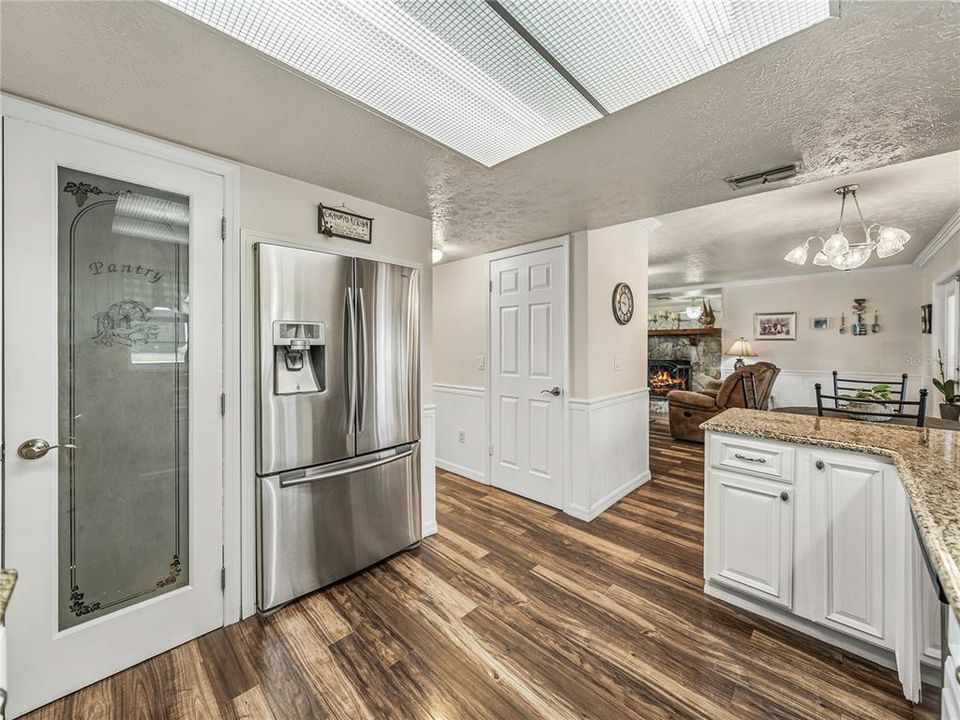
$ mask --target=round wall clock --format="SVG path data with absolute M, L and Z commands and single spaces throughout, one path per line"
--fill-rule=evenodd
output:
M 634 300 L 632 291 L 629 285 L 621 282 L 616 285 L 613 292 L 612 304 L 614 316 L 618 323 L 622 325 L 628 324 L 632 318 L 634 310 Z

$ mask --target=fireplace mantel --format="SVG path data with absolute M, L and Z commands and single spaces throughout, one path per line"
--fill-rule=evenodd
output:
M 648 336 L 680 336 L 719 335 L 723 332 L 721 328 L 713 327 L 708 328 L 689 328 L 667 329 L 648 329 Z

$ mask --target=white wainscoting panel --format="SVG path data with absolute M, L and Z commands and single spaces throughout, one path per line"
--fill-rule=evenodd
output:
M 475 481 L 485 483 L 486 452 L 485 409 L 485 388 L 442 384 L 433 384 L 436 407 L 436 466 Z M 460 441 L 461 431 L 464 439 Z
M 421 509 L 422 535 L 426 537 L 438 532 L 436 516 L 436 476 L 435 472 L 436 458 L 436 405 L 423 405 L 421 416 Z
M 641 389 L 611 396 L 588 400 L 572 399 L 568 401 L 570 415 L 569 430 L 570 468 L 564 505 L 565 512 L 585 521 L 590 521 L 627 494 L 650 478 L 649 461 L 649 390 Z

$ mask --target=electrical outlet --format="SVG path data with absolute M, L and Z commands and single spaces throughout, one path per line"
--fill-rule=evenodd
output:
M 485 370 L 485 359 L 483 354 L 477 356 L 477 370 Z
M 459 430 L 458 433 L 458 442 L 462 444 L 465 443 L 465 431 L 463 430 Z
M 623 355 L 614 355 L 614 372 L 621 372 L 623 369 Z

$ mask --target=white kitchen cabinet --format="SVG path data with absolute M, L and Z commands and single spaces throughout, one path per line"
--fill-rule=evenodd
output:
M 889 465 L 866 456 L 813 450 L 800 453 L 801 472 L 809 481 L 810 533 L 804 544 L 813 564 L 810 611 L 811 619 L 865 641 L 892 648 L 893 638 L 886 615 L 885 581 L 892 579 L 891 557 L 885 552 L 885 509 L 890 503 L 886 501 Z
M 792 604 L 793 552 L 793 505 L 790 501 L 791 488 L 779 483 L 713 469 L 709 475 L 706 525 L 711 542 L 706 545 L 706 572 L 709 579 L 782 607 L 790 608 Z
M 704 562 L 705 592 L 726 601 L 815 636 L 874 661 L 896 667 L 907 698 L 916 702 L 920 697 L 921 663 L 938 664 L 939 621 L 936 603 L 913 528 L 908 502 L 895 468 L 889 460 L 860 453 L 712 432 L 706 433 Z

